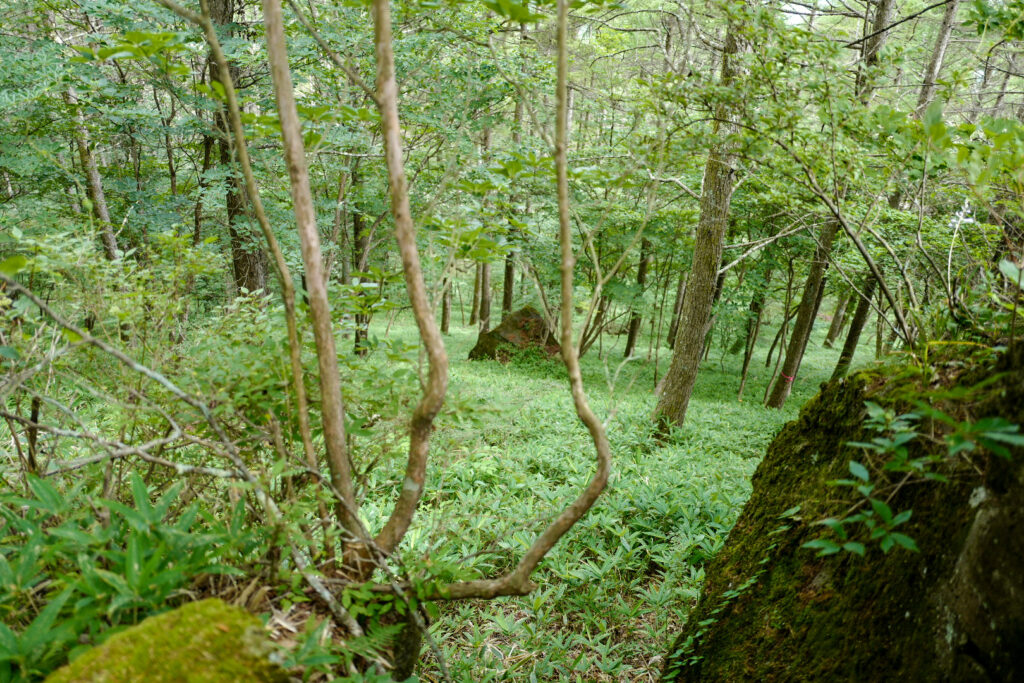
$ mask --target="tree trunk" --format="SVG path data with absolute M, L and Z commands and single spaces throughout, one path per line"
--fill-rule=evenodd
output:
M 812 331 L 821 295 L 824 276 L 832 246 L 840 226 L 838 220 L 828 220 L 821 232 L 799 306 L 794 328 L 780 372 L 766 406 L 773 408 L 781 408 L 791 391 L 793 382 L 799 369 L 803 354 Z
M 877 361 L 883 355 L 884 331 L 884 318 L 886 310 L 881 295 L 879 295 L 878 307 L 879 311 L 876 317 L 876 330 L 875 357 Z
M 929 64 L 924 75 L 924 79 L 917 103 L 917 110 L 918 116 L 926 108 L 933 98 L 950 38 L 959 5 L 959 0 L 949 0 L 945 7 L 944 14 L 934 45 Z
M 490 269 L 490 263 L 482 263 L 480 273 L 480 292 L 479 315 L 479 329 L 482 334 L 489 331 L 491 304 Z
M 646 283 L 647 273 L 651 256 L 650 251 L 651 245 L 647 239 L 642 239 L 636 282 L 638 287 L 638 292 L 634 300 L 634 307 L 629 323 L 627 340 L 624 357 L 629 358 L 633 355 L 642 320 L 641 315 L 636 311 L 636 307 L 642 303 L 644 287 Z
M 452 280 L 451 275 L 446 276 L 443 284 L 442 305 L 441 330 L 442 334 L 448 334 L 450 329 L 450 324 L 452 305 Z
M 682 425 L 690 401 L 711 320 L 711 313 L 726 229 L 733 181 L 730 158 L 717 149 L 709 157 L 706 168 L 701 203 L 701 211 L 694 248 L 693 265 L 689 276 L 671 364 L 663 383 L 656 411 L 662 420 L 675 425 Z
M 235 168 L 236 156 L 232 148 L 227 110 L 225 105 L 218 113 L 219 145 L 219 158 L 221 165 L 230 169 L 226 192 L 226 204 L 231 256 L 235 287 L 252 292 L 266 288 L 266 266 L 262 251 L 248 233 L 245 209 L 245 202 Z M 209 4 L 211 18 L 214 24 L 223 27 L 233 22 L 235 9 L 232 0 L 212 0 Z M 235 83 L 240 82 L 237 66 L 229 65 L 231 79 Z M 221 83 L 216 69 L 211 69 L 210 81 Z
M 700 359 L 708 330 L 729 214 L 734 180 L 732 166 L 735 156 L 725 141 L 714 142 L 706 164 L 692 265 L 680 318 L 678 334 L 670 367 L 663 381 L 655 413 L 656 419 L 663 424 L 683 424 L 696 379 Z M 724 44 L 720 84 L 724 88 L 731 86 L 736 76 L 736 65 L 731 57 L 740 51 L 736 27 L 730 23 Z M 725 138 L 734 126 L 728 121 L 732 113 L 723 106 L 718 106 L 715 119 L 725 122 L 725 130 L 720 131 Z
M 707 360 L 709 357 L 713 339 L 713 333 L 717 315 L 712 315 L 708 325 L 708 332 L 705 336 L 705 342 L 703 354 L 703 359 Z M 712 307 L 717 304 L 724 289 L 724 282 L 726 273 L 719 273 L 716 282 L 714 295 L 712 299 Z
M 679 320 L 682 310 L 686 287 L 686 273 L 680 275 L 677 286 L 673 307 L 673 312 L 668 333 L 666 340 L 670 348 L 674 348 L 678 332 Z
M 347 199 L 347 170 L 343 170 L 339 174 L 331 236 L 330 241 L 332 248 L 326 258 L 324 270 L 325 276 L 325 283 L 330 280 L 335 260 L 339 257 L 341 268 L 340 281 L 344 284 L 350 284 L 351 272 L 351 257 L 349 233 L 347 228 L 348 218 L 346 209 Z
M 747 318 L 744 351 L 744 357 L 742 367 L 740 385 L 738 390 L 737 401 L 742 399 L 750 364 L 760 331 L 764 304 L 767 294 L 768 287 L 773 272 L 769 269 L 765 276 L 763 285 L 757 289 L 752 297 Z
M 86 176 L 87 187 L 95 218 L 100 222 L 100 234 L 105 256 L 109 260 L 116 260 L 118 256 L 118 246 L 111 221 L 103 187 L 96 160 L 91 150 L 89 136 L 82 113 L 78 106 L 77 95 L 72 87 L 63 93 L 65 101 L 72 109 L 74 117 L 74 136 L 82 168 Z
M 202 169 L 200 172 L 197 185 L 197 194 L 194 209 L 194 227 L 192 243 L 195 247 L 200 244 L 202 237 L 203 204 L 205 192 L 208 184 L 207 173 L 211 166 L 213 139 L 210 135 L 203 135 L 203 156 Z
M 514 252 L 510 252 L 505 256 L 504 264 L 501 311 L 503 319 L 505 314 L 511 312 L 513 304 L 514 298 L 515 277 Z
M 857 304 L 845 342 L 838 361 L 830 381 L 834 381 L 845 377 L 853 360 L 861 335 L 871 310 L 870 302 L 877 283 L 874 277 L 869 272 L 865 278 L 862 291 L 862 295 Z
M 469 324 L 471 326 L 477 325 L 479 319 L 481 295 L 482 263 L 475 263 L 474 278 L 473 296 L 470 315 Z
M 853 294 L 841 294 L 838 300 L 824 343 L 824 348 L 832 348 L 835 342 L 842 330 L 844 324 L 846 309 L 850 302 L 853 298 Z
M 366 281 L 363 275 L 368 267 L 370 240 L 370 231 L 365 222 L 364 217 L 357 207 L 353 207 L 352 216 L 352 265 L 355 272 L 354 277 L 359 288 L 357 297 L 361 302 L 365 297 L 365 292 L 361 286 Z M 362 356 L 368 352 L 366 345 L 370 315 L 363 312 L 357 312 L 354 317 L 355 325 L 353 347 L 356 354 Z M 349 191 L 350 197 L 360 182 L 360 175 L 354 168 L 351 174 L 351 187 Z

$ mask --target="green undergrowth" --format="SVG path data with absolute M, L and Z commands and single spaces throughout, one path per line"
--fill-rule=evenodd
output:
M 528 597 L 444 604 L 431 630 L 456 680 L 490 681 L 507 680 L 644 680 L 661 665 L 659 656 L 699 596 L 707 561 L 721 548 L 750 492 L 750 477 L 771 438 L 828 377 L 838 352 L 821 349 L 818 329 L 791 397 L 783 411 L 765 410 L 759 402 L 770 372 L 763 367 L 768 344 L 757 348 L 744 402 L 736 401 L 741 359 L 714 349 L 701 371 L 685 426 L 663 441 L 656 439 L 650 423 L 654 386 L 667 369 L 671 353 L 661 348 L 657 367 L 642 345 L 643 358 L 621 365 L 621 338 L 600 357 L 595 347 L 582 361 L 585 384 L 594 410 L 606 422 L 613 450 L 613 470 L 608 489 L 587 516 L 553 550 L 534 577 L 540 587 Z M 593 470 L 593 447 L 574 413 L 565 372 L 559 361 L 531 353 L 517 353 L 510 363 L 464 360 L 476 337 L 473 329 L 454 329 L 446 340 L 452 362 L 449 402 L 469 408 L 473 418 L 446 416 L 434 436 L 427 494 L 408 542 L 411 559 L 430 550 L 432 563 L 449 563 L 455 576 L 491 576 L 509 568 L 548 521 L 576 496 Z M 414 341 L 414 328 L 401 324 L 391 328 L 391 337 Z M 436 671 L 436 661 L 426 652 L 423 671 Z M 384 488 L 397 487 L 397 475 L 392 482 L 379 482 Z
M 559 542 L 534 575 L 539 589 L 521 598 L 439 604 L 431 632 L 456 681 L 648 680 L 700 594 L 707 563 L 720 549 L 750 493 L 750 478 L 772 437 L 827 378 L 839 352 L 822 349 L 820 324 L 785 410 L 765 410 L 760 401 L 770 375 L 764 364 L 768 339 L 756 351 L 744 401 L 737 400 L 741 358 L 714 347 L 702 368 L 684 426 L 659 439 L 653 429 L 654 388 L 669 366 L 670 350 L 651 352 L 642 338 L 635 359 L 622 363 L 623 336 L 608 336 L 582 359 L 583 378 L 593 409 L 606 424 L 614 456 L 608 489 L 585 518 Z M 262 523 L 238 482 L 217 480 L 205 487 L 159 468 L 140 469 L 125 459 L 115 471 L 121 486 L 105 494 L 103 462 L 13 487 L 0 498 L 0 680 L 36 680 L 150 616 L 207 595 L 243 601 L 257 592 L 266 599 L 247 602 L 254 611 L 309 614 L 318 608 L 282 553 L 283 541 Z M 446 339 L 451 360 L 449 395 L 432 437 L 427 486 L 418 514 L 399 551 L 402 568 L 419 584 L 496 577 L 511 568 L 545 525 L 579 494 L 594 470 L 594 447 L 574 411 L 561 361 L 530 352 L 514 353 L 510 362 L 465 360 L 477 337 L 473 328 L 456 327 Z M 248 437 L 272 415 L 285 415 L 286 356 L 274 323 L 276 310 L 238 300 L 234 312 L 209 329 L 204 319 L 178 353 L 200 365 L 195 370 L 169 356 L 160 367 L 192 390 L 205 394 L 253 467 L 264 467 L 269 489 L 284 501 L 291 485 L 269 445 Z M 407 443 L 405 426 L 418 396 L 416 377 L 418 338 L 412 320 L 401 316 L 388 328 L 379 317 L 371 329 L 374 350 L 366 357 L 340 353 L 353 461 L 364 494 L 360 511 L 371 530 L 380 528 L 402 486 Z M 305 669 L 308 680 L 321 681 L 355 653 L 378 649 L 387 636 L 379 628 L 345 644 L 350 656 L 334 651 L 318 619 L 309 619 L 285 661 L 293 673 Z M 84 425 L 152 429 L 160 415 L 135 416 L 72 386 L 63 388 Z M 92 453 L 80 441 L 46 439 L 50 470 Z M 87 351 L 75 358 L 83 370 L 106 373 L 113 385 L 133 378 L 100 355 Z M 378 616 L 391 606 L 374 595 L 364 604 L 350 590 L 341 598 L 362 616 Z M 312 496 L 285 506 L 297 534 L 316 511 Z M 201 447 L 183 447 L 172 454 L 179 463 L 220 465 Z M 439 662 L 427 649 L 419 669 L 423 680 L 439 680 Z M 295 441 L 294 426 L 284 422 L 283 437 Z M 339 334 L 339 349 L 352 340 Z

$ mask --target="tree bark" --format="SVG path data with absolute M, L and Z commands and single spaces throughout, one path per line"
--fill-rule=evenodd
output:
M 86 176 L 87 187 L 95 218 L 99 221 L 101 240 L 106 258 L 111 261 L 119 259 L 117 240 L 113 228 L 97 163 L 91 149 L 88 131 L 85 125 L 84 117 L 78 106 L 77 94 L 72 87 L 63 93 L 65 101 L 73 111 L 74 121 L 74 136 L 82 168 Z
M 226 192 L 226 207 L 233 273 L 235 286 L 252 292 L 266 289 L 266 266 L 262 251 L 244 228 L 246 215 L 244 198 L 239 186 L 240 182 L 234 169 L 237 158 L 233 149 L 226 107 L 222 107 L 217 117 L 219 133 L 219 158 L 221 165 L 230 169 Z M 209 0 L 210 18 L 216 26 L 225 27 L 233 22 L 235 10 L 233 0 Z M 237 84 L 239 73 L 237 67 L 229 63 L 230 79 Z M 215 69 L 211 69 L 210 81 L 223 84 Z
M 858 301 L 845 342 L 838 361 L 830 380 L 834 381 L 845 377 L 853 360 L 861 335 L 871 311 L 870 302 L 875 290 L 877 282 L 869 272 L 865 277 L 861 296 Z
M 741 373 L 740 385 L 738 391 L 737 400 L 741 400 L 744 390 L 754 349 L 758 339 L 761 326 L 764 304 L 773 271 L 769 269 L 765 275 L 763 285 L 757 289 L 751 299 L 748 310 L 744 349 L 744 356 Z
M 674 348 L 677 336 L 679 325 L 679 320 L 682 310 L 686 287 L 686 274 L 684 273 L 679 276 L 674 300 L 673 309 L 669 330 L 666 339 L 670 348 Z
M 624 357 L 629 358 L 633 355 L 642 320 L 641 315 L 636 311 L 636 307 L 642 302 L 644 288 L 646 283 L 647 273 L 651 256 L 650 251 L 651 245 L 648 239 L 642 239 L 636 281 L 638 288 L 637 297 L 634 298 L 634 311 L 631 316 L 629 323 L 627 340 Z
M 839 298 L 823 345 L 826 348 L 832 348 L 835 342 L 842 330 L 845 320 L 845 314 L 848 306 L 854 295 L 850 294 L 841 294 Z
M 450 325 L 452 305 L 452 280 L 451 275 L 446 276 L 443 284 L 442 305 L 441 334 L 448 334 L 450 329 Z
M 331 311 L 328 300 L 322 253 L 303 142 L 302 125 L 298 115 L 285 43 L 283 19 L 279 0 L 264 0 L 267 51 L 280 121 L 285 158 L 289 175 L 291 194 L 305 272 L 308 302 L 317 352 L 320 393 L 321 422 L 332 484 L 343 499 L 336 503 L 336 515 L 349 534 L 358 535 L 362 526 L 356 517 L 357 505 L 344 424 L 345 414 Z
M 490 263 L 481 263 L 480 276 L 479 331 L 482 333 L 489 331 L 491 308 Z
M 357 299 L 362 302 L 365 298 L 365 292 L 361 286 L 366 282 L 364 275 L 368 267 L 370 240 L 370 229 L 366 224 L 364 216 L 357 206 L 353 208 L 352 215 L 352 266 L 355 273 L 356 284 L 360 286 L 357 292 Z M 370 315 L 362 312 L 357 312 L 354 317 L 354 335 L 353 350 L 358 355 L 363 356 L 369 351 L 366 345 Z M 361 176 L 354 168 L 351 174 L 351 195 L 361 181 Z
M 515 281 L 515 256 L 514 252 L 509 252 L 504 259 L 501 312 L 504 318 L 504 314 L 511 312 L 513 306 Z
M 207 175 L 211 165 L 213 137 L 203 134 L 203 157 L 202 168 L 199 174 L 197 185 L 197 194 L 194 209 L 194 228 L 192 242 L 194 246 L 200 245 L 202 238 L 203 204 L 205 192 L 208 184 Z
M 829 219 L 823 227 L 801 298 L 793 331 L 780 372 L 766 405 L 772 408 L 781 408 L 790 393 L 812 330 L 818 307 L 824 275 L 832 245 L 840 227 L 839 221 Z
M 916 108 L 919 116 L 934 97 L 946 50 L 948 46 L 952 30 L 954 25 L 959 4 L 959 0 L 949 0 L 945 7 L 943 18 L 934 44 L 930 61 L 926 69 Z
M 707 334 L 727 227 L 734 181 L 733 170 L 734 155 L 731 142 L 720 138 L 714 142 L 706 164 L 691 272 L 689 276 L 671 363 L 663 382 L 654 417 L 664 426 L 683 424 L 696 379 L 699 364 Z M 733 58 L 740 50 L 736 26 L 730 23 L 723 48 L 720 85 L 727 89 L 736 79 L 737 67 Z M 716 118 L 726 124 L 719 132 L 723 139 L 735 128 L 729 117 L 736 114 L 719 105 Z
M 473 295 L 469 323 L 470 327 L 477 325 L 479 319 L 481 296 L 481 285 L 483 264 L 479 262 L 475 264 L 474 273 L 474 278 Z

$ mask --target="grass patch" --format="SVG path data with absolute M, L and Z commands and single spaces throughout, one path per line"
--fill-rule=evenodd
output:
M 666 372 L 671 353 L 662 348 L 658 360 L 636 359 L 621 367 L 621 349 L 606 343 L 602 358 L 594 348 L 582 361 L 586 387 L 596 413 L 606 421 L 613 450 L 613 472 L 608 489 L 587 516 L 556 546 L 534 577 L 540 588 L 527 597 L 446 604 L 431 629 L 456 680 L 573 680 L 592 681 L 651 680 L 660 666 L 661 656 L 699 595 L 706 563 L 720 548 L 750 492 L 749 479 L 769 441 L 830 375 L 839 351 L 820 347 L 826 325 L 819 323 L 791 397 L 782 411 L 764 409 L 759 400 L 771 372 L 763 367 L 767 343 L 756 350 L 744 402 L 736 401 L 741 359 L 714 349 L 700 373 L 685 425 L 663 443 L 654 438 L 650 422 L 656 380 Z M 434 562 L 449 564 L 457 575 L 492 575 L 511 566 L 546 522 L 576 496 L 593 471 L 593 449 L 573 410 L 565 374 L 559 362 L 524 353 L 508 363 L 464 360 L 477 337 L 474 329 L 457 327 L 446 340 L 451 358 L 450 402 L 471 408 L 472 419 L 444 417 L 435 435 L 427 493 L 405 551 L 412 561 L 430 551 Z M 415 328 L 405 320 L 390 329 L 391 338 L 415 343 Z M 428 653 L 421 669 L 429 673 L 435 667 Z M 400 470 L 393 469 L 391 486 L 397 486 Z

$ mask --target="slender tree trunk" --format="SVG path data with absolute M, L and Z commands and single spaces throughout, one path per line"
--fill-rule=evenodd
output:
M 479 329 L 481 333 L 487 332 L 490 328 L 491 297 L 490 274 L 490 264 L 485 262 L 481 264 L 480 275 L 480 292 L 479 315 Z
M 502 288 L 502 296 L 501 311 L 503 320 L 505 314 L 511 312 L 514 300 L 515 278 L 515 251 L 511 250 L 505 255 Z M 517 154 L 521 150 L 524 107 L 523 97 L 519 95 L 516 100 L 512 130 L 512 137 L 514 150 Z M 521 57 L 526 45 L 526 29 L 525 24 L 520 24 L 520 47 Z M 517 198 L 514 194 L 511 198 L 511 203 L 515 206 Z M 510 228 L 510 238 L 517 232 Z
M 635 309 L 642 303 L 644 287 L 646 283 L 647 273 L 651 256 L 650 252 L 651 244 L 647 239 L 642 239 L 636 280 L 638 288 L 637 296 L 634 300 L 634 309 L 629 322 L 627 341 L 624 353 L 624 358 L 629 358 L 633 355 L 642 320 L 641 316 Z
M 350 253 L 348 249 L 347 213 L 345 209 L 347 185 L 347 171 L 339 172 L 331 235 L 329 241 L 332 247 L 325 260 L 324 271 L 325 284 L 329 283 L 337 255 L 340 255 L 342 275 L 340 280 L 347 285 L 351 270 Z
M 841 294 L 838 299 L 836 308 L 833 314 L 829 329 L 824 342 L 824 348 L 832 348 L 835 342 L 842 330 L 844 324 L 846 311 L 847 307 L 852 300 L 854 296 L 853 294 Z
M 353 208 L 352 215 L 352 265 L 355 272 L 353 276 L 359 289 L 357 297 L 360 302 L 364 301 L 366 297 L 365 291 L 362 286 L 367 282 L 363 274 L 368 268 L 370 241 L 370 230 L 366 224 L 365 218 L 357 206 Z M 363 312 L 357 312 L 354 317 L 354 334 L 353 349 L 357 355 L 364 356 L 369 351 L 366 345 L 370 315 Z M 351 187 L 349 191 L 350 196 L 354 196 L 353 192 L 358 186 L 361 181 L 361 176 L 354 168 L 351 174 Z
M 161 117 L 164 128 L 163 136 L 165 149 L 165 154 L 167 159 L 170 188 L 170 192 L 172 196 L 177 196 L 177 176 L 170 127 L 173 122 L 176 113 L 175 108 L 175 99 L 171 96 L 170 113 L 166 118 L 163 118 L 160 105 L 159 95 L 155 85 L 153 87 L 153 97 L 158 113 Z
M 882 357 L 883 353 L 884 337 L 884 319 L 886 311 L 885 303 L 879 294 L 878 309 L 878 313 L 876 317 L 876 331 L 875 356 L 876 360 Z
M 266 288 L 266 266 L 262 251 L 259 246 L 248 234 L 244 198 L 235 169 L 236 155 L 233 150 L 226 107 L 222 107 L 217 116 L 219 132 L 219 161 L 222 166 L 231 169 L 226 191 L 226 203 L 232 265 L 235 286 L 252 292 Z M 210 19 L 217 25 L 223 27 L 233 23 L 235 10 L 233 0 L 209 0 Z M 239 74 L 236 65 L 228 64 L 232 82 L 237 83 Z M 211 69 L 211 82 L 221 82 L 216 69 Z
M 744 390 L 754 349 L 758 339 L 761 326 L 764 304 L 767 294 L 768 287 L 773 272 L 769 269 L 765 276 L 763 285 L 755 290 L 748 308 L 744 349 L 744 356 L 741 373 L 740 385 L 738 391 L 737 400 L 741 400 Z
M 866 102 L 873 88 L 873 84 L 870 77 L 869 70 L 877 64 L 881 50 L 885 42 L 887 35 L 886 27 L 889 25 L 893 7 L 895 0 L 876 0 L 870 29 L 867 33 L 868 37 L 862 42 L 862 55 L 857 77 L 856 90 Z
M 709 357 L 713 339 L 714 327 L 717 319 L 717 315 L 712 315 L 708 325 L 708 332 L 705 336 L 705 341 L 703 355 L 703 359 L 707 360 Z M 724 282 L 726 273 L 719 273 L 716 282 L 714 295 L 712 301 L 712 307 L 717 304 L 724 289 Z
M 475 263 L 474 278 L 473 297 L 470 314 L 469 325 L 473 326 L 478 324 L 480 311 L 481 295 L 482 290 L 481 287 L 483 263 Z
M 194 228 L 192 241 L 194 246 L 199 245 L 202 239 L 203 204 L 205 192 L 208 185 L 207 174 L 211 166 L 212 148 L 214 140 L 213 137 L 203 134 L 203 161 L 197 184 L 197 194 L 194 209 Z
M 504 264 L 502 290 L 502 299 L 501 308 L 502 316 L 504 319 L 504 314 L 511 312 L 514 299 L 515 277 L 515 257 L 514 252 L 509 252 L 504 259 Z
M 686 272 L 679 276 L 674 300 L 673 309 L 669 330 L 666 339 L 670 348 L 674 348 L 678 332 L 680 315 L 682 310 L 686 287 Z
M 829 219 L 823 227 L 803 292 L 792 334 L 780 372 L 766 406 L 773 408 L 781 408 L 790 393 L 812 330 L 820 301 L 824 276 L 832 246 L 840 226 L 839 221 Z
M 862 295 L 858 300 L 857 304 L 843 348 L 834 371 L 831 377 L 831 382 L 845 377 L 853 360 L 861 335 L 871 311 L 870 301 L 874 294 L 877 283 L 875 278 L 868 272 L 865 277 L 862 289 Z
M 452 306 L 452 276 L 446 276 L 443 284 L 442 305 L 441 330 L 441 334 L 448 334 L 450 329 L 450 325 Z
M 345 414 L 331 310 L 328 299 L 322 252 L 303 141 L 302 126 L 296 104 L 286 49 L 283 19 L 279 0 L 264 0 L 267 51 L 280 121 L 285 160 L 288 169 L 291 194 L 306 282 L 309 309 L 317 352 L 322 430 L 327 452 L 332 485 L 342 498 L 336 505 L 336 515 L 349 534 L 357 535 L 361 527 L 356 511 L 358 504 L 353 483 L 344 422 Z M 314 460 L 310 465 L 319 468 Z
M 924 79 L 917 103 L 917 109 L 918 115 L 926 108 L 933 98 L 954 24 L 960 0 L 949 0 L 945 7 L 943 18 L 934 44 L 930 61 L 924 75 Z
M 699 363 L 710 324 L 710 318 L 727 227 L 733 187 L 733 153 L 724 140 L 716 140 L 706 163 L 694 249 L 694 254 L 671 364 L 663 381 L 655 413 L 656 419 L 663 424 L 681 425 L 684 420 L 697 375 Z M 733 57 L 740 51 L 736 26 L 730 24 L 724 45 L 720 83 L 725 89 L 732 85 L 737 75 Z M 734 126 L 728 122 L 732 113 L 723 107 L 718 107 L 716 119 L 727 122 L 720 132 L 726 136 Z
M 63 93 L 65 101 L 73 111 L 74 121 L 74 136 L 82 168 L 86 176 L 86 181 L 94 215 L 100 225 L 100 235 L 107 260 L 118 260 L 118 246 L 113 228 L 97 163 L 90 146 L 90 141 L 83 114 L 79 108 L 77 96 L 72 87 Z

